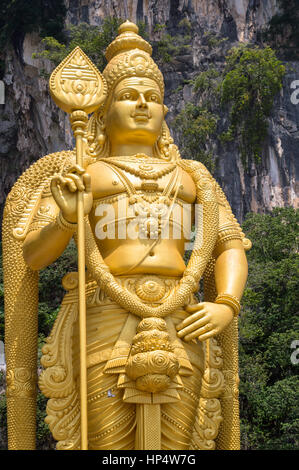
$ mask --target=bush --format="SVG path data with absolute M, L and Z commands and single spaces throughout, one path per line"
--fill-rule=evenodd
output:
M 246 449 L 298 449 L 299 412 L 296 394 L 299 384 L 297 372 L 299 366 L 292 363 L 290 357 L 292 353 L 291 344 L 293 340 L 298 339 L 298 317 L 299 305 L 297 292 L 299 288 L 298 233 L 299 211 L 292 208 L 277 209 L 270 214 L 249 214 L 243 225 L 243 230 L 253 243 L 253 249 L 248 253 L 249 267 L 249 276 L 242 302 L 243 306 L 240 321 L 240 394 L 242 437 L 242 446 Z

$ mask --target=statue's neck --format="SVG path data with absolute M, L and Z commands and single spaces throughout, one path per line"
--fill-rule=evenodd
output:
M 125 144 L 121 145 L 111 145 L 111 151 L 110 155 L 113 156 L 120 156 L 118 155 L 127 156 L 133 156 L 137 154 L 144 154 L 150 157 L 153 157 L 153 148 L 152 146 L 144 145 L 137 144 L 137 145 L 132 144 L 128 145 Z

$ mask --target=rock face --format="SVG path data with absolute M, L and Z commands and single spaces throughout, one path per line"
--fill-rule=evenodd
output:
M 21 58 L 12 48 L 7 53 L 5 74 L 3 80 L 5 84 L 5 105 L 0 105 L 0 160 L 1 164 L 0 179 L 0 203 L 2 212 L 6 196 L 17 178 L 35 161 L 40 157 L 52 152 L 72 147 L 72 137 L 67 115 L 57 108 L 50 97 L 48 90 L 48 81 L 40 76 L 39 68 L 46 66 L 38 60 L 32 59 L 32 53 L 37 51 L 40 40 L 37 34 L 26 35 L 23 45 L 23 49 Z
M 173 118 L 188 100 L 192 99 L 192 88 L 186 82 L 209 64 L 218 67 L 224 62 L 224 52 L 238 41 L 254 41 L 259 31 L 278 10 L 275 0 L 98 0 L 64 0 L 67 10 L 66 23 L 77 24 L 81 22 L 87 22 L 93 25 L 100 25 L 106 16 L 115 16 L 146 23 L 152 41 L 159 39 L 159 32 L 155 31 L 155 24 L 166 24 L 168 33 L 175 35 L 179 24 L 185 17 L 191 26 L 191 47 L 187 54 L 176 56 L 173 66 L 162 65 L 166 86 L 165 102 L 169 109 L 168 121 L 170 125 Z M 0 106 L 0 156 L 1 160 L 0 191 L 0 204 L 2 208 L 7 194 L 17 177 L 34 161 L 45 154 L 73 147 L 73 141 L 67 116 L 55 106 L 48 94 L 47 80 L 39 76 L 39 68 L 45 67 L 45 63 L 32 58 L 32 53 L 38 50 L 40 39 L 36 34 L 26 34 L 21 53 L 8 49 L 4 79 L 6 90 L 6 104 Z M 283 89 L 276 99 L 269 125 L 269 136 L 265 144 L 262 163 L 245 170 L 241 162 L 237 147 L 233 142 L 226 149 L 215 143 L 217 158 L 215 176 L 225 191 L 237 217 L 242 221 L 247 211 L 266 211 L 275 206 L 298 205 L 296 182 L 299 171 L 298 165 L 298 143 L 299 93 L 295 93 L 299 85 L 299 62 L 292 62 L 285 78 Z M 209 48 L 205 39 L 209 33 L 228 38 L 223 47 Z M 181 92 L 174 93 L 180 86 Z

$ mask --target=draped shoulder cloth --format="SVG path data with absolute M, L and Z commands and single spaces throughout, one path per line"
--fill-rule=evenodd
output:
M 37 371 L 37 340 L 38 274 L 27 266 L 23 258 L 22 245 L 28 231 L 47 224 L 47 214 L 38 214 L 38 207 L 42 197 L 48 194 L 51 177 L 65 173 L 74 163 L 75 156 L 73 151 L 50 154 L 35 162 L 17 181 L 8 196 L 5 208 L 3 226 L 3 253 L 5 300 L 5 347 L 7 366 L 7 393 L 8 437 L 9 449 L 35 449 Z M 205 342 L 205 365 L 197 417 L 195 422 L 190 449 L 239 449 L 238 356 L 238 321 L 235 316 L 230 325 L 218 336 Z M 73 340 L 77 334 L 77 303 L 78 297 L 76 277 L 70 273 L 63 282 L 67 291 L 52 331 L 43 349 L 42 365 L 46 368 L 39 379 L 39 385 L 44 394 L 49 398 L 46 418 L 59 449 L 79 449 L 80 419 L 78 389 L 75 378 L 77 373 L 73 352 Z M 198 203 L 203 198 L 204 215 L 208 227 L 216 226 L 216 232 L 206 233 L 201 248 L 196 243 L 189 263 L 175 295 L 157 309 L 157 316 L 165 318 L 175 309 L 183 306 L 186 300 L 195 290 L 202 276 L 204 280 L 204 300 L 213 302 L 217 295 L 215 286 L 214 271 L 217 248 L 231 239 L 241 239 L 245 249 L 250 249 L 250 243 L 243 234 L 220 187 L 201 163 L 187 160 L 179 160 L 178 165 L 190 174 L 196 183 Z M 86 242 L 87 266 L 90 276 L 86 285 L 87 298 L 91 297 L 100 286 L 102 294 L 137 316 L 142 309 L 143 318 L 153 316 L 151 308 L 140 302 L 136 304 L 136 298 L 118 284 L 106 268 L 96 247 L 90 227 L 86 219 Z M 221 208 L 222 220 L 218 215 L 218 208 Z

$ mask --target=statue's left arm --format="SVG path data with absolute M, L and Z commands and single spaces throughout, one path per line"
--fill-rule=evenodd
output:
M 197 338 L 203 341 L 218 334 L 231 322 L 233 315 L 238 313 L 239 305 L 247 279 L 248 269 L 247 261 L 243 244 L 241 239 L 238 235 L 226 236 L 226 240 L 221 240 L 222 234 L 230 224 L 227 220 L 227 212 L 225 206 L 219 205 L 219 227 L 220 239 L 216 245 L 213 255 L 215 259 L 215 284 L 218 295 L 215 302 L 203 302 L 193 305 L 187 306 L 186 311 L 191 314 L 182 322 L 177 327 L 179 337 L 183 338 L 187 341 Z

